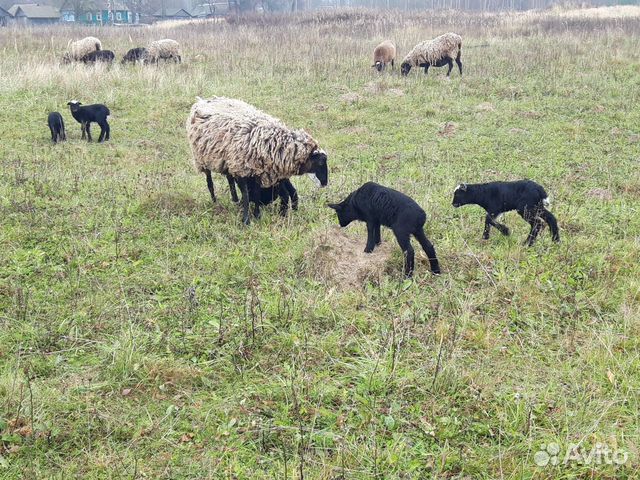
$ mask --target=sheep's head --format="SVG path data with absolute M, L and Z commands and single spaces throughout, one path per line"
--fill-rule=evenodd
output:
M 350 204 L 350 196 L 346 198 L 346 199 L 339 203 L 331 203 L 327 204 L 328 207 L 333 209 L 336 212 L 340 226 L 344 228 L 349 225 L 352 221 L 356 219 L 356 216 Z
M 62 63 L 64 64 L 68 64 L 71 63 L 71 56 L 69 52 L 65 52 L 63 55 L 62 59 Z
M 412 67 L 411 63 L 404 61 L 401 65 L 401 75 L 403 76 L 407 76 L 410 71 Z
M 469 198 L 468 184 L 462 183 L 458 185 L 454 191 L 454 195 L 452 203 L 453 207 L 457 208 L 463 205 L 470 203 Z
M 317 186 L 322 187 L 326 186 L 328 183 L 328 175 L 327 156 L 325 151 L 321 149 L 316 149 L 311 153 L 306 161 L 301 167 L 299 173 L 300 174 L 306 173 L 313 179 Z
M 76 100 L 72 100 L 66 104 L 70 107 L 70 111 L 72 112 L 76 112 L 82 104 L 82 103 Z
M 382 71 L 384 66 L 383 62 L 379 61 L 376 61 L 372 67 L 372 68 L 376 68 L 377 71 L 380 72 Z

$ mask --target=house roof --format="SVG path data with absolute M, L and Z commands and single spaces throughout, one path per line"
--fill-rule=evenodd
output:
M 58 9 L 49 5 L 37 4 L 21 4 L 19 5 L 13 5 L 8 12 L 13 16 L 22 16 L 33 19 L 40 18 L 60 18 L 60 13 Z M 22 12 L 22 15 L 19 13 Z
M 229 10 L 229 6 L 228 2 L 221 2 L 217 3 L 213 2 L 210 4 L 202 4 L 195 7 L 192 11 L 192 16 L 197 17 L 203 17 L 211 15 L 220 14 L 226 14 Z
M 157 11 L 152 15 L 155 17 L 164 17 L 162 16 L 171 17 L 192 17 L 192 14 L 186 10 L 182 8 L 174 9 L 165 9 L 165 14 L 164 16 L 161 9 Z
M 104 10 L 109 10 L 107 1 L 93 1 L 91 2 L 86 2 L 83 10 L 89 12 L 99 11 Z M 130 10 L 127 6 L 122 3 L 115 1 L 117 2 L 112 2 L 111 9 L 113 11 L 128 11 Z M 61 10 L 64 11 L 75 11 L 75 8 L 70 0 L 65 0 L 62 5 Z
M 11 16 L 11 14 L 6 10 L 1 7 L 0 8 L 0 17 Z

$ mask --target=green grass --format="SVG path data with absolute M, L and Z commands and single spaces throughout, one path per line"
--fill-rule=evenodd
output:
M 639 468 L 640 196 L 640 85 L 639 18 L 614 27 L 596 22 L 568 27 L 550 14 L 543 35 L 535 18 L 504 20 L 470 15 L 410 16 L 396 13 L 349 21 L 291 19 L 282 23 L 134 29 L 0 31 L 0 478 L 301 478 L 313 479 L 502 478 L 637 478 Z M 238 97 L 312 134 L 329 153 L 330 186 L 319 191 L 304 177 L 293 179 L 301 195 L 301 209 L 282 220 L 274 207 L 246 229 L 220 175 L 215 178 L 219 203 L 211 205 L 204 178 L 192 169 L 184 124 L 195 95 Z M 351 289 L 313 280 L 313 259 L 308 256 L 319 233 L 336 224 L 335 214 L 326 207 L 369 179 L 409 193 L 428 211 L 427 233 L 439 253 L 444 274 L 434 278 L 420 254 L 413 282 L 402 281 L 399 251 L 381 282 Z M 477 206 L 454 210 L 449 203 L 456 183 L 525 178 L 537 179 L 549 191 L 563 241 L 553 245 L 546 229 L 533 249 L 522 247 L 529 227 L 514 212 L 503 218 L 514 234 L 482 241 L 483 213 Z M 443 69 L 432 69 L 429 75 L 375 75 L 369 60 L 375 43 L 387 37 L 398 41 L 401 57 L 416 42 L 449 30 L 462 34 L 465 75 L 445 81 Z M 176 38 L 184 47 L 183 65 L 101 69 L 57 65 L 68 39 L 94 33 L 121 58 L 128 48 L 159 38 Z M 538 468 L 533 455 L 550 441 L 561 445 L 561 461 L 569 444 L 580 443 L 587 454 L 597 442 L 629 453 L 625 465 L 571 463 Z M 85 144 L 65 104 L 71 99 L 106 103 L 112 111 L 112 142 Z M 55 110 L 64 114 L 69 142 L 50 146 L 45 113 Z M 365 243 L 365 225 L 353 224 L 347 230 Z M 452 136 L 438 135 L 447 121 L 456 124 Z M 348 92 L 360 96 L 353 104 L 343 99 Z M 391 232 L 383 230 L 383 242 L 394 242 Z

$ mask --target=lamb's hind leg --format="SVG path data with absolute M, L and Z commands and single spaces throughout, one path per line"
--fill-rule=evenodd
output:
M 414 251 L 410 241 L 410 234 L 402 230 L 398 230 L 394 229 L 394 233 L 404 255 L 404 273 L 407 278 L 411 277 L 413 273 L 414 267 Z
M 419 227 L 414 234 L 416 238 L 425 252 L 429 260 L 431 271 L 435 274 L 439 274 L 441 273 L 435 249 L 432 244 L 426 236 L 423 230 L 423 227 Z
M 556 242 L 560 242 L 559 230 L 556 218 L 553 214 L 544 208 L 542 208 L 540 214 L 543 220 L 549 225 L 551 232 L 552 236 L 552 240 Z
M 544 225 L 542 220 L 539 215 L 539 209 L 530 209 L 526 208 L 523 210 L 518 210 L 518 212 L 522 217 L 526 221 L 531 225 L 531 229 L 525 241 L 525 245 L 530 246 L 534 244 L 539 233 L 542 229 Z

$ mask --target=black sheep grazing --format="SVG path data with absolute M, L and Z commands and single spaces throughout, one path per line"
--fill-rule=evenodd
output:
M 63 117 L 59 112 L 51 112 L 48 116 L 48 125 L 50 129 L 53 144 L 66 140 L 66 136 Z
M 124 64 L 128 62 L 135 63 L 138 61 L 144 60 L 147 56 L 147 52 L 146 48 L 142 47 L 137 47 L 129 50 L 122 59 L 121 63 Z
M 98 104 L 83 106 L 80 102 L 73 100 L 68 103 L 72 115 L 77 122 L 81 124 L 82 138 L 83 140 L 85 137 L 85 131 L 89 142 L 93 140 L 90 133 L 90 125 L 92 121 L 99 124 L 101 131 L 98 141 L 102 142 L 110 139 L 110 127 L 107 121 L 107 119 L 110 114 L 108 107 L 102 104 Z
M 86 64 L 94 64 L 97 62 L 111 63 L 115 60 L 115 55 L 113 51 L 107 50 L 97 50 L 89 53 L 82 57 L 81 61 Z
M 508 227 L 497 222 L 497 218 L 504 212 L 516 210 L 532 227 L 525 243 L 529 246 L 533 245 L 545 222 L 550 226 L 553 241 L 560 242 L 558 226 L 556 219 L 545 207 L 549 205 L 548 195 L 542 186 L 530 180 L 521 180 L 509 182 L 493 182 L 481 184 L 461 184 L 455 189 L 452 204 L 455 208 L 469 204 L 476 204 L 480 206 L 486 211 L 485 224 L 483 239 L 488 240 L 491 226 L 495 227 L 504 235 L 510 235 Z
M 367 182 L 339 204 L 329 204 L 328 206 L 336 211 L 340 226 L 345 227 L 355 220 L 366 221 L 368 234 L 365 253 L 371 253 L 381 242 L 381 225 L 391 228 L 404 254 L 405 259 L 404 274 L 410 278 L 414 269 L 414 252 L 410 239 L 413 234 L 424 250 L 430 262 L 431 271 L 436 274 L 440 274 L 440 268 L 434 247 L 426 236 L 423 229 L 426 221 L 426 213 L 414 200 L 402 193 L 372 182 Z

